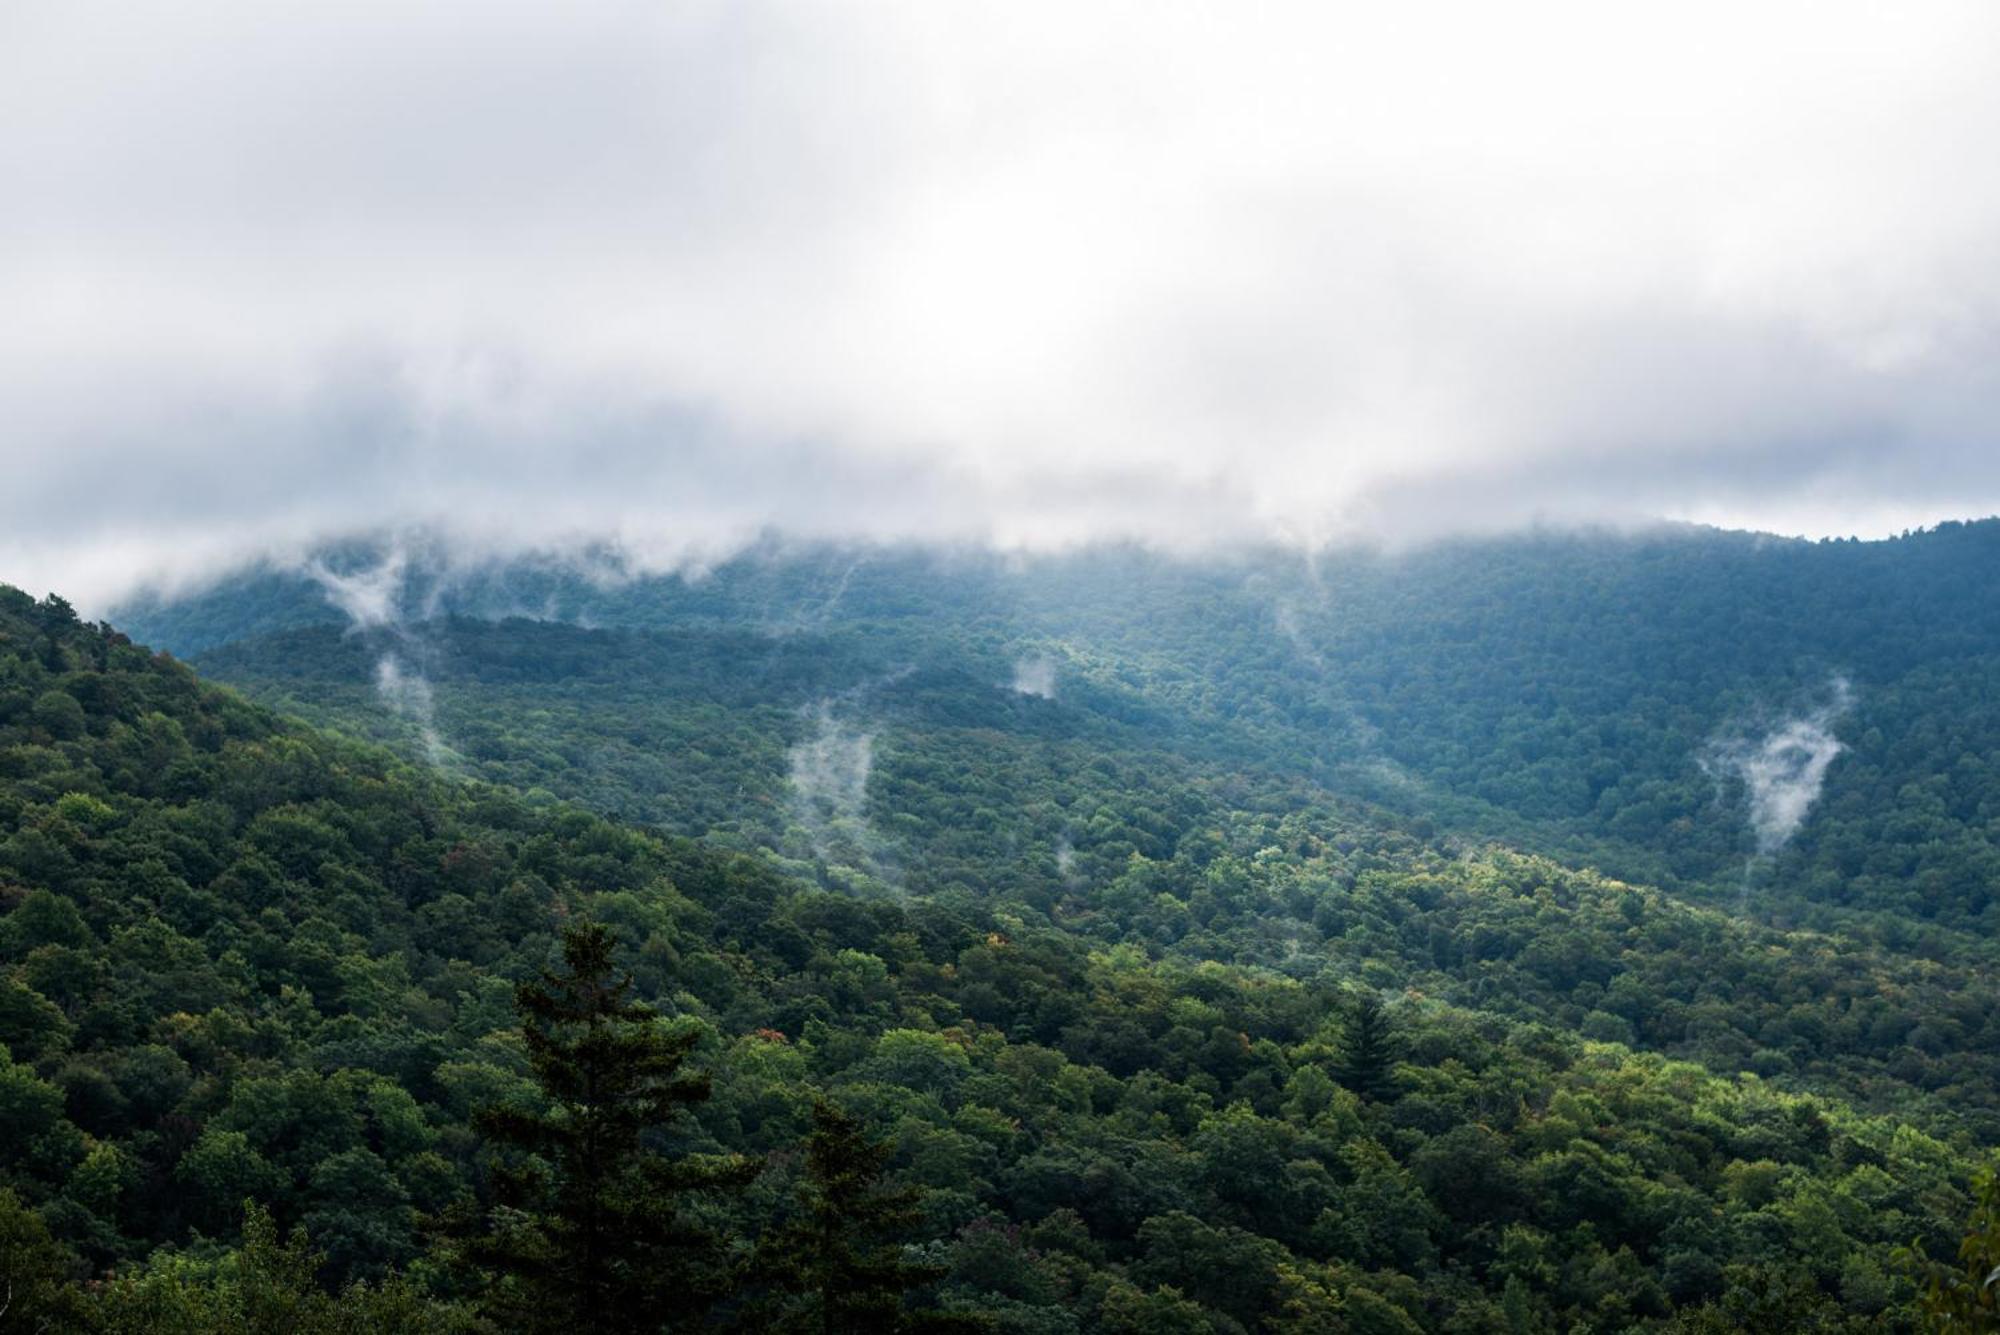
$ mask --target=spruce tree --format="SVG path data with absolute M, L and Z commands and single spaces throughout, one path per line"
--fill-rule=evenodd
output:
M 601 1332 L 657 1332 L 699 1322 L 730 1281 L 721 1239 L 688 1216 L 688 1193 L 738 1187 L 756 1173 L 756 1164 L 740 1159 L 671 1158 L 648 1146 L 645 1136 L 709 1096 L 709 1079 L 683 1070 L 698 1036 L 665 1027 L 651 1009 L 630 999 L 631 982 L 612 962 L 613 936 L 602 924 L 567 928 L 562 939 L 563 967 L 522 984 L 516 995 L 530 1066 L 551 1107 L 546 1114 L 496 1107 L 479 1112 L 475 1122 L 489 1138 L 534 1157 L 496 1171 L 493 1227 L 471 1253 L 498 1272 L 493 1304 L 506 1329 L 592 1335 Z
M 812 1131 L 806 1144 L 805 1171 L 794 1212 L 761 1242 L 755 1272 L 765 1294 L 746 1309 L 740 1324 L 747 1329 L 817 1335 L 858 1335 L 862 1333 L 983 1331 L 988 1324 L 970 1316 L 905 1309 L 909 1293 L 941 1277 L 941 1269 L 904 1260 L 898 1239 L 918 1220 L 915 1191 L 885 1184 L 889 1147 L 869 1140 L 858 1121 L 824 1099 L 815 1100 Z
M 1362 994 L 1349 1012 L 1341 1045 L 1334 1066 L 1334 1074 L 1342 1085 L 1366 1101 L 1390 1101 L 1397 1095 L 1397 1085 L 1393 1071 L 1394 1053 L 1388 1018 L 1378 999 L 1370 994 Z

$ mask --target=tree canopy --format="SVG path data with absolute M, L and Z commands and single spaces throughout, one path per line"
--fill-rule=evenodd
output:
M 377 641 L 321 625 L 282 578 L 157 614 L 217 629 L 201 667 L 240 684 L 228 690 L 53 601 L 0 590 L 0 1255 L 30 1329 L 250 1329 L 276 1309 L 305 1329 L 662 1328 L 863 1313 L 1013 1331 L 1913 1329 L 1974 1292 L 1987 1207 L 1974 1171 L 2000 1141 L 2000 1007 L 1988 923 L 1990 595 L 1972 581 L 1992 536 L 1983 528 L 1879 546 L 1749 548 L 1726 537 L 1562 540 L 1323 566 L 1347 591 L 1341 614 L 1277 562 L 1188 565 L 1103 554 L 1008 584 L 1007 570 L 775 558 L 694 582 L 543 590 L 601 628 L 472 616 L 537 587 L 523 574 L 459 590 L 461 616 L 420 625 L 436 711 L 427 723 L 376 696 Z M 1825 793 L 1742 899 L 1743 795 L 1699 760 L 1717 731 L 1791 706 L 1836 669 L 1856 683 Z M 1023 655 L 1056 664 L 1043 689 L 1015 689 Z

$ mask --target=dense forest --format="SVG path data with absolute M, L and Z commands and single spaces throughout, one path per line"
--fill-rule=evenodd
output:
M 1178 561 L 1122 550 L 1018 562 L 975 553 L 764 548 L 697 577 L 519 562 L 469 565 L 365 543 L 118 614 L 126 631 L 191 658 L 200 672 L 48 600 L 0 590 L 0 1249 L 22 1330 L 979 1329 L 1012 1332 L 1911 1330 L 1992 1318 L 2000 1011 L 1995 969 L 2000 527 L 1987 522 L 1876 544 L 1804 544 L 1701 531 L 1531 537 L 1414 552 Z M 1824 790 L 1773 843 L 1732 748 L 1806 719 L 1822 749 Z
M 1993 831 L 2000 679 L 2000 519 L 1869 542 L 1809 542 L 1688 528 L 1454 542 L 1410 552 L 1249 553 L 1194 562 L 1111 548 L 1040 558 L 917 549 L 760 548 L 713 569 L 632 577 L 607 553 L 579 562 L 473 560 L 412 539 L 352 544 L 301 568 L 254 571 L 199 597 L 137 600 L 118 615 L 129 631 L 271 701 L 354 727 L 384 645 L 425 664 L 476 772 L 684 828 L 657 744 L 714 738 L 750 722 L 745 705 L 794 707 L 845 692 L 878 692 L 897 673 L 959 672 L 1004 685 L 1028 661 L 1057 681 L 1056 701 L 1151 747 L 1229 767 L 1290 775 L 1478 834 L 1682 892 L 1736 886 L 1756 843 L 1735 778 L 1711 762 L 1732 733 L 1823 706 L 1837 684 L 1846 694 L 1829 725 L 1843 747 L 1814 818 L 1756 872 L 1761 898 L 1794 919 L 1831 927 L 1851 908 L 1993 937 L 2000 858 Z M 508 687 L 520 707 L 492 710 L 492 687 Z M 727 812 L 711 805 L 686 830 Z M 458 680 L 481 689 L 453 699 Z

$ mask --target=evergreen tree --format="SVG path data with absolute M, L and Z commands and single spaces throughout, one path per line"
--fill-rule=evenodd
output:
M 1393 1071 L 1394 1053 L 1388 1018 L 1378 999 L 1369 994 L 1362 994 L 1350 1010 L 1333 1072 L 1343 1086 L 1366 1101 L 1390 1101 L 1397 1095 L 1397 1084 Z
M 794 1214 L 770 1233 L 759 1247 L 756 1272 L 767 1293 L 748 1308 L 741 1324 L 749 1330 L 822 1334 L 977 1331 L 988 1327 L 973 1317 L 904 1308 L 908 1293 L 941 1277 L 942 1269 L 905 1261 L 897 1238 L 918 1220 L 915 1191 L 884 1185 L 889 1147 L 868 1140 L 859 1122 L 824 1099 L 814 1101 L 813 1128 L 806 1145 L 805 1177 Z
M 688 1193 L 738 1187 L 757 1171 L 747 1159 L 671 1158 L 647 1146 L 645 1135 L 709 1096 L 709 1079 L 683 1070 L 698 1035 L 665 1028 L 651 1009 L 628 998 L 632 981 L 613 967 L 611 932 L 599 924 L 583 924 L 564 931 L 562 971 L 547 971 L 518 988 L 517 1003 L 532 1071 L 552 1107 L 545 1115 L 506 1107 L 483 1110 L 476 1120 L 486 1136 L 534 1156 L 496 1174 L 494 1228 L 472 1251 L 501 1273 L 494 1300 L 508 1329 L 569 1333 L 657 1331 L 699 1321 L 731 1280 L 721 1239 L 688 1216 Z

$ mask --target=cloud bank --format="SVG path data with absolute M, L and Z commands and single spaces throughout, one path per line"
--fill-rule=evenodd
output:
M 2000 11 L 1985 3 L 1694 3 L 1644 11 L 1585 3 L 1218 6 L 718 3 L 180 5 L 154 8 L 22 0 L 0 24 L 0 577 L 84 599 L 357 528 L 421 523 L 499 543 L 606 537 L 670 563 L 774 526 L 803 534 L 1053 545 L 1115 535 L 1181 546 L 1273 535 L 1314 541 L 1663 514 L 1809 532 L 1878 531 L 2000 508 L 2000 159 Z

